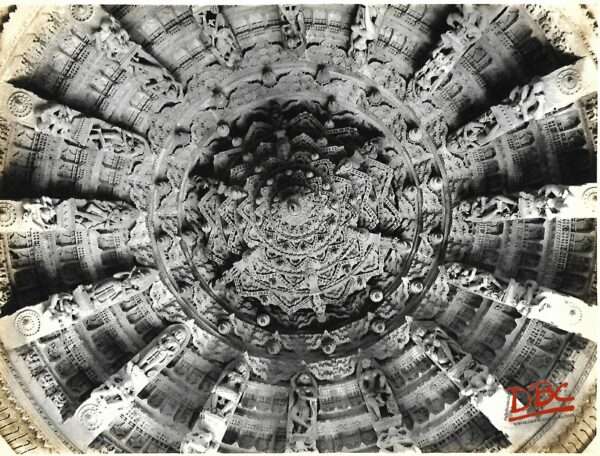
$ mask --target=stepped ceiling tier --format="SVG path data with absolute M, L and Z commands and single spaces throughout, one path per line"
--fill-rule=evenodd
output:
M 596 197 L 597 88 L 595 10 L 585 5 L 545 8 L 535 5 L 321 5 L 241 6 L 22 6 L 0 10 L 0 355 L 0 445 L 20 454 L 73 451 L 135 452 L 434 451 L 581 451 L 595 435 L 596 334 L 590 324 L 596 316 Z M 555 415 L 516 426 L 505 419 L 510 386 L 526 387 L 539 379 L 567 385 L 563 393 L 574 396 L 575 420 Z

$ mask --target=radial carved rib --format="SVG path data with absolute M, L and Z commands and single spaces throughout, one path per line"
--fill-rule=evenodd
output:
M 594 319 L 595 309 L 580 299 L 557 292 L 549 288 L 541 286 L 534 280 L 528 280 L 524 283 L 520 283 L 513 279 L 505 280 L 497 279 L 489 272 L 457 263 L 452 263 L 444 266 L 441 277 L 450 284 L 480 296 L 515 308 L 521 315 L 548 323 L 562 330 L 581 335 L 587 339 L 593 340 L 595 336 L 595 328 L 590 323 Z
M 444 159 L 446 169 L 450 177 L 450 184 L 456 196 L 462 197 L 470 192 L 480 193 L 484 189 L 470 188 L 470 180 L 476 171 L 473 167 L 481 160 L 474 151 L 481 150 L 498 138 L 513 130 L 521 128 L 529 122 L 540 120 L 554 112 L 592 95 L 596 92 L 596 65 L 591 58 L 587 57 L 579 60 L 573 64 L 564 66 L 540 78 L 535 78 L 528 84 L 513 88 L 508 96 L 502 103 L 491 106 L 486 112 L 476 119 L 468 122 L 447 136 L 445 143 L 439 150 Z M 511 148 L 515 145 L 502 143 L 504 148 Z M 588 126 L 590 132 L 595 131 L 592 126 Z M 594 144 L 597 140 L 591 139 Z M 479 172 L 484 172 L 483 167 Z M 594 117 L 591 121 L 596 122 Z
M 448 5 L 374 5 L 366 8 L 362 6 L 358 6 L 355 23 L 352 27 L 349 52 L 356 61 L 359 71 L 363 72 L 400 98 L 404 98 L 406 90 L 406 81 L 411 77 L 433 47 L 445 25 L 444 21 L 450 8 Z M 372 63 L 368 66 L 361 66 L 367 62 Z
M 515 85 L 524 83 L 539 72 L 543 74 L 556 67 L 556 57 L 553 43 L 549 42 L 542 28 L 523 6 L 493 6 L 478 8 L 466 5 L 459 8 L 459 12 L 450 14 L 448 21 L 453 28 L 442 35 L 441 41 L 430 58 L 409 83 L 409 95 L 410 105 L 433 133 L 437 117 L 441 115 L 451 131 L 470 119 L 473 115 L 481 112 L 491 103 L 499 101 Z
M 65 422 L 65 427 L 70 430 L 71 438 L 79 448 L 85 450 L 98 435 L 109 427 L 111 423 L 122 413 L 132 406 L 136 396 L 147 385 L 171 362 L 176 358 L 189 342 L 190 336 L 190 329 L 185 324 L 176 324 L 168 327 L 145 348 L 115 374 L 110 377 L 104 384 L 91 392 L 90 397 L 79 406 L 72 417 Z
M 5 200 L 1 203 L 8 216 L 0 231 L 6 246 L 5 257 L 12 270 L 9 279 L 13 292 L 18 298 L 15 305 L 45 298 L 44 292 L 51 292 L 98 280 L 116 271 L 126 268 L 132 264 L 142 246 L 136 246 L 132 233 L 140 223 L 140 212 L 127 204 L 94 200 L 71 199 L 63 201 L 46 197 L 18 202 Z M 58 256 L 53 258 L 46 252 L 56 252 Z
M 374 357 L 378 359 L 388 380 L 393 387 L 402 414 L 402 418 L 408 429 L 413 442 L 424 451 L 438 451 L 443 448 L 455 451 L 470 451 L 477 449 L 497 450 L 507 445 L 505 438 L 469 401 L 467 397 L 461 394 L 460 389 L 412 338 L 411 326 L 414 322 L 411 320 L 383 338 L 380 343 L 370 350 Z M 472 439 L 468 437 L 472 435 L 485 435 L 486 439 Z M 440 424 L 434 432 L 430 425 L 432 421 Z M 429 321 L 429 326 L 439 328 L 436 323 Z M 453 421 L 460 416 L 459 424 Z
M 226 451 L 234 451 L 283 452 L 286 444 L 285 433 L 288 405 L 288 387 L 269 383 L 250 381 L 246 390 L 239 403 L 235 413 L 230 421 L 220 448 Z
M 0 83 L 0 161 L 3 165 L 3 172 L 0 184 L 6 195 L 31 196 L 45 194 L 50 196 L 77 195 L 112 199 L 116 198 L 143 204 L 150 184 L 150 174 L 154 158 L 146 140 L 138 135 L 100 120 L 86 116 L 66 106 L 40 98 L 32 93 L 5 83 Z
M 106 308 L 133 299 L 136 295 L 145 291 L 159 279 L 157 271 L 134 268 L 129 272 L 115 274 L 113 278 L 105 280 L 94 285 L 81 285 L 70 293 L 53 294 L 47 301 L 21 309 L 12 315 L 0 318 L 0 338 L 6 348 L 13 349 L 32 342 L 72 325 L 77 321 L 84 319 L 102 311 Z
M 2 34 L 3 59 L 0 64 L 4 71 L 0 75 L 1 79 L 34 88 L 50 97 L 58 95 L 60 101 L 83 111 L 97 114 L 105 120 L 126 126 L 139 133 L 146 133 L 154 115 L 167 106 L 181 101 L 181 88 L 168 72 L 138 45 L 129 40 L 127 32 L 121 28 L 117 21 L 98 5 L 89 5 L 82 7 L 21 7 L 16 11 Z M 29 25 L 27 32 L 22 28 L 25 23 Z
M 506 281 L 512 278 L 522 282 L 532 280 L 545 287 L 549 287 L 558 291 L 587 300 L 594 295 L 595 281 L 595 237 L 596 223 L 595 219 L 562 219 L 558 218 L 546 219 L 542 218 L 488 222 L 462 220 L 458 218 L 455 222 L 448 247 L 446 262 L 460 261 L 488 270 L 497 278 Z
M 581 98 L 570 104 L 549 113 L 542 117 L 532 119 L 509 131 L 504 132 L 481 146 L 471 143 L 470 147 L 459 143 L 449 143 L 448 147 L 449 177 L 458 199 L 476 195 L 492 195 L 551 184 L 582 184 L 595 181 L 596 176 L 595 163 L 596 157 L 597 117 L 595 111 L 597 96 L 595 92 Z M 539 102 L 534 100 L 523 102 L 526 104 Z M 543 98 L 543 94 L 533 95 Z
M 152 55 L 184 85 L 194 76 L 202 72 L 205 67 L 214 62 L 215 58 L 210 50 L 210 45 L 202 40 L 202 26 L 194 19 L 192 7 L 181 5 L 105 5 L 105 9 L 114 16 L 127 31 L 135 42 L 141 44 L 145 51 Z

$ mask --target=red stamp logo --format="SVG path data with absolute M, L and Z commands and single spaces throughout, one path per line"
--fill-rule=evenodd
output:
M 567 382 L 556 385 L 546 380 L 539 380 L 529 385 L 525 388 L 518 386 L 509 387 L 505 390 L 511 394 L 509 401 L 507 413 L 507 420 L 510 422 L 517 422 L 534 421 L 534 419 L 541 416 L 552 415 L 558 413 L 566 413 L 575 411 L 575 406 L 569 403 L 574 400 L 574 396 L 568 396 L 563 392 L 568 386 Z

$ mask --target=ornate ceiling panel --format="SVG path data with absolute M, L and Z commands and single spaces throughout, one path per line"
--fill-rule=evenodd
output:
M 597 82 L 594 10 L 582 4 L 570 8 L 510 5 L 313 5 L 233 6 L 22 6 L 0 9 L 0 377 L 0 439 L 18 453 L 100 450 L 104 452 L 465 451 L 580 451 L 593 438 L 596 344 L 592 322 L 596 316 L 596 204 Z M 576 420 L 562 420 L 558 413 L 515 425 L 507 416 L 512 389 L 544 381 L 556 386 L 574 402 Z

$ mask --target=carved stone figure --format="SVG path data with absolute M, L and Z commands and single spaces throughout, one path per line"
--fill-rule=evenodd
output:
M 195 429 L 195 430 L 187 434 L 181 445 L 180 450 L 182 454 L 190 454 L 205 453 L 209 451 L 216 451 L 218 448 L 218 442 L 215 442 L 213 434 L 210 430 L 204 429 Z
M 471 397 L 473 401 L 477 401 L 481 396 L 493 394 L 499 386 L 495 378 L 490 372 L 489 368 L 486 366 L 475 362 L 470 366 L 464 370 L 461 376 L 458 380 L 464 385 L 464 389 L 461 390 L 461 394 L 468 397 Z
M 379 27 L 383 19 L 383 12 L 379 6 L 360 5 L 358 9 L 355 22 L 351 27 L 350 47 L 347 54 L 354 59 L 359 67 L 365 65 L 367 62 L 369 43 L 377 39 Z
M 443 369 L 449 369 L 457 363 L 464 356 L 464 352 L 460 348 L 457 343 L 453 340 L 440 328 L 433 324 L 426 324 L 420 323 L 415 326 L 412 336 L 413 341 L 423 348 L 424 352 L 437 364 Z
M 188 339 L 189 333 L 185 326 L 181 326 L 159 337 L 158 341 L 155 341 L 150 349 L 144 353 L 139 359 L 135 361 L 136 366 L 140 368 L 146 376 L 153 377 L 164 368 L 169 361 L 173 359 L 175 355 L 182 350 L 184 342 Z
M 281 30 L 282 28 L 283 41 L 286 48 L 292 50 L 302 50 L 306 45 L 304 14 L 301 7 L 296 5 L 278 5 L 282 22 Z
M 536 119 L 543 115 L 545 106 L 544 84 L 540 81 L 535 81 L 535 82 L 513 89 L 508 98 L 518 112 L 523 121 L 528 121 L 532 119 Z
M 291 383 L 291 389 L 289 399 L 287 434 L 287 449 L 290 451 L 315 451 L 317 435 L 316 431 L 317 421 L 317 402 L 318 394 L 316 380 L 308 373 L 301 372 L 292 378 Z
M 55 319 L 62 323 L 62 322 L 66 322 L 70 323 L 78 319 L 80 311 L 79 305 L 75 301 L 73 295 L 66 293 L 60 293 L 52 295 L 49 299 L 47 306 L 44 311 L 51 319 Z
M 129 40 L 129 36 L 126 31 L 122 29 L 116 20 L 112 17 L 103 18 L 100 24 L 100 28 L 95 35 L 95 43 L 96 49 L 110 59 L 118 62 L 131 50 L 132 44 Z
M 38 199 L 30 200 L 22 204 L 23 214 L 23 220 L 32 223 L 37 228 L 43 230 L 49 229 L 57 224 L 57 220 L 56 205 L 52 199 L 44 196 Z
M 359 384 L 367 407 L 376 420 L 379 420 L 399 413 L 398 406 L 394 398 L 393 393 L 382 371 L 373 366 L 373 361 L 365 358 L 361 362 L 361 373 L 359 379 Z
M 393 425 L 385 429 L 384 429 L 379 433 L 377 441 L 377 446 L 382 452 L 403 453 L 408 451 L 413 452 L 418 452 L 418 448 L 410 436 L 408 430 L 403 425 Z
M 52 135 L 61 136 L 67 138 L 71 138 L 71 130 L 74 121 L 79 115 L 77 112 L 66 106 L 58 104 L 51 104 L 42 110 L 41 111 L 38 116 L 38 126 L 39 130 L 46 132 Z
M 211 47 L 211 51 L 220 62 L 227 67 L 232 68 L 236 67 L 239 63 L 241 59 L 241 52 L 237 40 L 226 19 L 217 6 L 213 7 L 194 8 L 196 17 L 202 28 L 203 33 L 207 38 Z

